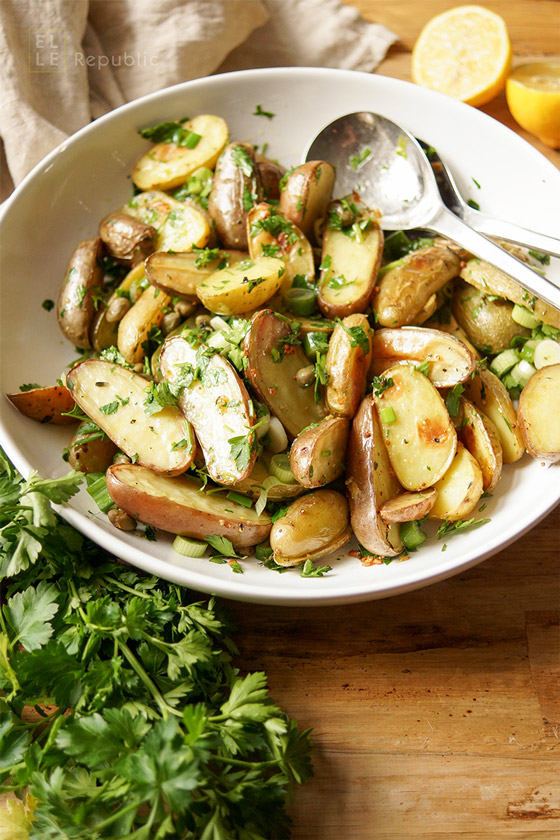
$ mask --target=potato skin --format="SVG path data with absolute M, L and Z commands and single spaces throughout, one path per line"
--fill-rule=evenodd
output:
M 531 331 L 515 322 L 512 318 L 513 304 L 505 300 L 488 300 L 488 294 L 467 283 L 462 283 L 456 287 L 453 297 L 452 308 L 456 321 L 465 332 L 472 343 L 485 353 L 495 354 L 510 347 L 511 340 L 516 336 L 530 337 Z
M 391 523 L 401 523 L 418 520 L 424 518 L 430 511 L 434 505 L 437 497 L 437 491 L 433 488 L 428 488 L 421 492 L 405 492 L 384 503 L 380 510 L 380 515 L 383 521 Z
M 354 314 L 345 318 L 341 323 L 337 323 L 329 342 L 326 363 L 328 379 L 325 398 L 328 411 L 334 415 L 353 418 L 366 391 L 366 380 L 372 357 L 373 331 L 366 316 L 362 314 Z M 367 337 L 369 344 L 369 351 L 366 355 L 359 343 L 355 341 L 347 331 L 355 326 L 361 328 Z
M 20 413 L 42 424 L 49 423 L 55 425 L 67 425 L 75 423 L 76 418 L 65 416 L 66 412 L 71 412 L 75 406 L 75 402 L 68 388 L 64 386 L 55 385 L 7 395 L 7 397 Z
M 325 161 L 308 161 L 290 172 L 280 193 L 280 211 L 295 224 L 299 227 L 308 239 L 315 241 L 315 223 L 326 215 L 328 205 L 331 199 L 335 178 L 335 171 L 333 165 Z
M 215 223 L 217 233 L 223 247 L 241 250 L 248 250 L 246 225 L 247 211 L 244 206 L 244 196 L 249 195 L 255 204 L 261 200 L 262 192 L 259 172 L 255 161 L 254 148 L 248 143 L 233 142 L 226 146 L 219 159 L 216 168 L 208 208 L 210 214 Z M 244 169 L 237 161 L 244 160 Z
M 484 413 L 480 411 L 465 397 L 461 397 L 461 410 L 462 421 L 458 433 L 459 438 L 465 447 L 473 456 L 481 468 L 483 481 L 483 489 L 488 492 L 492 491 L 501 477 L 503 460 L 502 448 L 499 437 L 494 424 Z
M 292 503 L 284 515 L 273 524 L 270 535 L 270 544 L 274 553 L 274 560 L 280 565 L 288 566 L 301 564 L 309 559 L 317 559 L 341 548 L 351 537 L 348 507 L 346 500 L 342 494 L 332 490 L 315 490 Z
M 144 523 L 171 533 L 201 539 L 211 535 L 227 537 L 236 549 L 248 548 L 267 539 L 271 528 L 270 518 L 265 513 L 258 515 L 254 511 L 217 495 L 209 495 L 201 489 L 200 483 L 187 476 L 171 478 L 156 475 L 146 468 L 131 464 L 112 465 L 107 472 L 107 489 L 115 504 L 135 518 Z
M 518 409 L 518 416 L 521 433 L 528 452 L 533 458 L 546 463 L 555 463 L 560 461 L 560 425 L 558 419 L 560 415 L 560 363 L 543 367 L 532 376 L 521 392 Z
M 397 327 L 410 323 L 425 305 L 433 293 L 458 274 L 460 269 L 460 258 L 447 247 L 433 245 L 414 251 L 403 258 L 402 263 L 389 270 L 378 282 L 376 291 L 373 297 L 372 304 L 378 316 L 379 324 L 388 327 Z
M 403 549 L 397 525 L 383 522 L 379 513 L 385 503 L 403 491 L 396 478 L 390 463 L 372 395 L 368 395 L 363 400 L 352 424 L 346 456 L 347 472 L 346 484 L 352 528 L 357 539 L 369 551 L 378 556 L 395 556 Z
M 350 419 L 343 417 L 334 417 L 330 416 L 323 419 L 318 425 L 303 431 L 293 443 L 290 452 L 290 466 L 293 474 L 300 484 L 311 489 L 330 483 L 343 474 L 344 470 L 344 460 L 350 426 Z
M 104 218 L 99 226 L 99 235 L 106 247 L 109 255 L 123 264 L 132 267 L 143 260 L 154 251 L 157 239 L 157 232 L 154 227 L 122 212 L 117 211 Z
M 63 335 L 76 347 L 83 349 L 91 349 L 90 328 L 96 313 L 96 304 L 94 295 L 103 291 L 103 271 L 99 263 L 104 248 L 100 236 L 80 242 L 70 259 L 58 298 L 57 309 L 58 322 Z
M 75 432 L 70 441 L 68 448 L 68 462 L 71 467 L 86 474 L 98 472 L 104 473 L 112 464 L 114 456 L 118 451 L 117 446 L 108 438 L 98 438 L 88 441 L 89 433 L 87 429 L 88 423 L 82 423 Z

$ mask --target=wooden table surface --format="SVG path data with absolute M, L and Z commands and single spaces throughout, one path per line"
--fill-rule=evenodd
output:
M 560 839 L 560 519 L 558 509 L 510 548 L 455 578 L 406 595 L 359 605 L 322 608 L 279 608 L 227 602 L 239 625 L 240 667 L 266 670 L 274 699 L 304 727 L 313 727 L 316 746 L 313 779 L 297 790 L 291 813 L 294 821 L 293 840 L 408 840 L 414 837 L 471 840 L 522 840 L 531 836 Z M 501 0 L 482 4 L 502 14 L 509 26 L 516 63 L 540 56 L 560 58 L 560 4 L 555 0 Z M 377 71 L 383 74 L 410 80 L 410 50 L 422 26 L 432 15 L 453 5 L 442 0 L 404 1 L 345 0 L 369 20 L 383 23 L 401 37 Z M 502 95 L 483 109 L 521 134 L 560 167 L 560 153 L 549 150 L 514 124 Z

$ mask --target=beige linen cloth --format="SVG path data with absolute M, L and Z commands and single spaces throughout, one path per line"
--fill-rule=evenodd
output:
M 0 137 L 2 141 L 0 199 L 4 199 L 29 170 L 66 137 L 100 115 L 125 102 L 177 83 L 219 72 L 267 66 L 321 66 L 370 71 L 377 66 L 397 37 L 383 26 L 366 22 L 356 9 L 341 4 L 338 0 L 88 0 L 0 0 Z

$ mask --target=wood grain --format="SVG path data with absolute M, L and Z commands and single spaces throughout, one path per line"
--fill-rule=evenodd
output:
M 560 508 L 504 552 L 453 578 L 407 595 L 357 605 L 325 608 L 279 608 L 227 602 L 239 625 L 240 663 L 244 669 L 266 669 L 273 697 L 304 727 L 313 727 L 316 745 L 314 778 L 296 792 L 292 810 L 294 840 L 523 840 L 535 836 L 557 840 L 560 834 Z M 343 0 L 359 9 L 367 20 L 383 23 L 401 36 L 376 72 L 410 81 L 410 50 L 423 25 L 432 15 L 453 5 L 445 0 L 391 0 Z M 560 61 L 560 4 L 554 0 L 500 0 L 482 4 L 504 15 L 513 41 L 515 63 L 553 55 Z M 516 126 L 502 94 L 482 109 L 518 133 L 560 167 L 560 152 L 548 149 Z M 371 574 L 383 574 L 384 566 L 372 566 Z

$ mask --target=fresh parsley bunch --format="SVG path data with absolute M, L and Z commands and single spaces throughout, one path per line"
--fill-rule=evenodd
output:
M 12 791 L 26 803 L 14 801 L 0 815 L 0 835 L 8 820 L 15 837 L 36 840 L 102 840 L 151 840 L 189 838 L 204 840 L 283 840 L 290 835 L 285 805 L 291 786 L 311 776 L 309 731 L 302 732 L 270 700 L 263 672 L 241 676 L 230 660 L 236 652 L 227 615 L 213 602 L 193 602 L 186 589 L 142 574 L 117 561 L 61 520 L 49 504 L 64 502 L 77 490 L 82 476 L 73 472 L 58 480 L 22 479 L 0 451 L 0 573 L 4 592 L 0 621 L 0 792 Z

